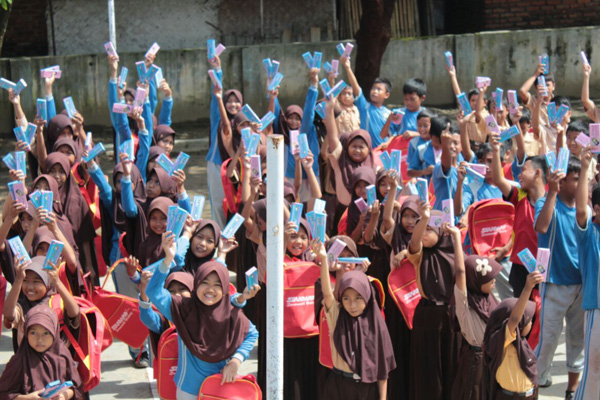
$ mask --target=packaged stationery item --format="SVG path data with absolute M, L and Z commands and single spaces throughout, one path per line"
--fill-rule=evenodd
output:
M 262 179 L 262 175 L 261 162 L 260 155 L 251 155 L 250 158 L 251 174 L 251 178 L 256 179 Z
M 420 201 L 429 202 L 429 199 L 428 184 L 427 180 L 422 178 L 417 178 L 417 180 L 416 185 Z
M 390 169 L 395 171 L 401 174 L 402 150 L 392 150 L 391 155 L 391 160 Z
M 197 195 L 198 196 L 194 196 L 192 206 L 191 215 L 194 221 L 198 221 L 202 219 L 202 214 L 204 209 L 205 201 L 205 196 Z
M 38 118 L 47 121 L 47 103 L 46 99 L 37 98 L 36 103 L 36 114 Z
M 222 83 L 214 69 L 210 69 L 208 72 L 210 78 L 214 86 L 218 88 L 223 88 Z
M 119 83 L 118 85 L 120 89 L 123 89 L 125 85 L 127 79 L 128 73 L 128 68 L 124 66 L 123 66 L 120 73 L 119 79 Z
M 501 131 L 494 116 L 490 114 L 485 119 L 486 125 L 490 131 L 496 133 L 500 134 L 502 132 Z
M 454 66 L 453 60 L 453 56 L 451 52 L 449 51 L 447 51 L 444 53 L 446 62 L 446 66 L 450 69 Z
M 229 239 L 233 237 L 239 228 L 243 223 L 245 218 L 240 215 L 241 214 L 236 213 L 233 217 L 228 223 L 222 232 L 221 237 L 222 235 L 225 239 Z
M 290 133 L 290 140 L 291 154 L 295 154 L 299 152 L 299 145 L 298 141 L 299 131 L 297 130 L 291 130 Z
M 550 71 L 550 62 L 549 55 L 547 54 L 541 54 L 543 55 L 539 56 L 539 63 L 543 65 L 544 69 L 544 75 L 548 74 Z
M 179 170 L 183 170 L 185 167 L 190 158 L 190 156 L 184 152 L 179 152 L 178 156 L 173 164 L 172 169 L 170 175 L 172 176 L 175 171 Z
M 260 119 L 248 104 L 245 104 L 240 111 L 247 117 L 250 122 L 260 123 Z
M 279 87 L 281 83 L 283 78 L 284 78 L 284 75 L 278 72 L 277 72 L 273 78 L 268 88 L 269 91 L 273 91 L 277 89 L 278 85 Z
M 336 239 L 330 247 L 328 251 L 327 252 L 328 262 L 331 263 L 335 262 L 338 258 L 342 251 L 346 248 L 346 244 L 342 241 L 338 239 Z
M 539 86 L 543 89 L 542 90 L 541 94 L 545 96 L 548 95 L 547 87 L 545 78 L 543 75 L 539 75 L 537 79 L 538 85 Z
M 526 248 L 517 254 L 522 263 L 531 274 L 536 268 L 537 264 L 537 262 L 530 250 Z
M 125 103 L 114 103 L 113 105 L 112 112 L 122 114 L 128 114 L 133 112 L 133 106 Z
M 362 213 L 368 209 L 368 205 L 362 197 L 359 198 L 354 201 L 354 202 L 358 209 L 360 213 Z
M 397 125 L 401 124 L 402 121 L 405 113 L 404 112 L 403 110 L 399 108 L 396 108 L 392 110 L 392 122 Z
M 326 203 L 324 200 L 320 199 L 316 199 L 314 200 L 313 211 L 318 212 L 325 212 Z
M 584 51 L 581 51 L 580 54 L 580 56 L 582 63 L 586 65 L 590 65 L 590 64 L 586 55 Z
M 302 216 L 303 204 L 301 203 L 292 203 L 290 211 L 290 215 L 289 222 L 291 222 L 295 224 L 296 228 L 296 232 L 299 232 L 298 231 L 300 223 L 301 214 Z
M 570 152 L 567 148 L 563 147 L 559 150 L 558 156 L 555 165 L 552 171 L 554 172 L 559 171 L 566 173 L 568 168 L 568 164 L 570 156 Z
M 74 105 L 73 99 L 70 96 L 63 99 L 63 102 L 68 115 L 71 119 L 74 117 L 77 112 L 77 111 Z
M 26 176 L 27 172 L 26 166 L 27 168 L 26 156 L 25 152 L 21 151 L 15 151 L 13 154 L 15 162 L 16 169 L 20 171 Z
M 170 175 L 173 169 L 173 163 L 166 154 L 163 153 L 162 152 L 156 160 L 156 163 L 162 168 Z
M 118 59 L 118 55 L 114 46 L 112 42 L 109 41 L 104 44 L 104 47 L 108 55 L 116 56 Z
M 139 87 L 136 90 L 134 100 L 134 107 L 141 108 L 143 107 L 145 100 L 147 91 L 143 88 Z
M 592 151 L 596 153 L 600 153 L 600 123 L 594 123 L 589 125 L 590 141 L 592 146 L 594 146 L 594 147 Z
M 546 281 L 547 273 L 548 266 L 550 257 L 550 249 L 544 248 L 538 248 L 536 260 L 536 270 L 543 276 L 543 280 Z
M 391 158 L 390 154 L 386 151 L 382 151 L 379 156 L 382 163 L 384 169 L 386 170 L 390 170 L 391 168 Z
M 183 229 L 188 215 L 189 215 L 187 211 L 177 206 L 173 214 L 171 219 L 167 218 L 167 230 L 174 234 L 176 239 L 179 237 Z
M 45 388 L 40 394 L 40 397 L 47 398 L 52 398 L 57 396 L 68 389 L 74 385 L 71 381 L 67 381 L 63 383 L 60 383 L 60 380 L 57 380 L 48 384 Z
M 165 261 L 165 258 L 163 258 L 144 268 L 143 267 L 143 271 L 149 271 L 153 273 L 154 273 L 159 266 Z M 169 266 L 170 269 L 177 265 L 176 264 L 175 261 L 172 261 L 170 267 Z
M 24 258 L 24 260 L 27 264 L 31 263 L 31 259 L 20 237 L 16 236 L 8 240 L 9 245 L 12 251 L 15 258 Z
M 14 201 L 26 206 L 27 204 L 27 194 L 25 186 L 23 182 L 19 180 L 8 183 L 8 187 L 10 194 Z
M 462 110 L 464 115 L 468 115 L 472 113 L 472 110 L 470 104 L 466 95 L 463 91 L 461 94 L 457 95 L 457 99 Z
M 496 88 L 495 95 L 495 100 L 496 110 L 503 110 L 503 89 L 499 88 Z
M 274 113 L 270 111 L 266 113 L 260 121 L 261 129 L 263 132 L 275 119 L 275 115 L 273 114 Z
M 134 162 L 135 160 L 134 149 L 134 145 L 132 141 L 133 140 L 128 139 L 121 143 L 119 150 L 120 153 L 124 153 L 128 155 L 128 157 L 129 161 Z
M 248 270 L 245 272 L 246 278 L 247 288 L 251 288 L 255 285 L 259 285 L 258 278 L 258 272 L 257 268 L 253 266 L 253 267 Z
M 517 125 L 512 125 L 510 128 L 504 131 L 500 132 L 500 137 L 499 142 L 503 142 L 520 134 L 519 127 L 518 129 Z
M 254 133 L 250 136 L 249 140 L 247 149 L 246 149 L 249 156 L 252 156 L 257 154 L 258 146 L 260 142 L 260 135 Z
M 482 164 L 468 163 L 466 163 L 466 167 L 467 167 L 475 171 L 484 176 L 485 176 L 487 172 L 487 168 L 486 165 Z
M 327 214 L 319 212 L 315 212 L 315 223 L 316 231 L 314 235 L 317 238 L 323 243 L 325 243 L 326 231 L 326 226 Z
M 340 263 L 357 264 L 361 264 L 365 261 L 369 261 L 370 260 L 366 257 L 339 257 L 337 261 Z
M 154 42 L 149 49 L 145 55 L 145 59 L 146 58 L 152 55 L 156 55 L 160 48 L 161 47 L 157 44 L 159 43 Z
M 58 266 L 59 260 L 65 243 L 56 240 L 52 240 L 48 249 L 48 251 L 43 264 L 42 269 L 47 270 L 52 270 L 53 268 L 51 264 Z
M 298 136 L 299 154 L 300 158 L 305 159 L 310 153 L 307 137 L 307 135 L 303 133 Z
M 377 200 L 376 189 L 375 185 L 370 185 L 366 187 L 367 195 L 367 204 L 369 207 L 373 206 L 376 200 Z
M 518 101 L 517 94 L 516 90 L 510 90 L 507 92 L 507 96 L 509 105 L 509 110 L 510 114 L 516 114 L 518 111 Z
M 88 153 L 88 157 L 82 157 L 82 158 L 86 163 L 97 157 L 99 155 L 105 151 L 105 149 L 102 143 L 97 143 Z

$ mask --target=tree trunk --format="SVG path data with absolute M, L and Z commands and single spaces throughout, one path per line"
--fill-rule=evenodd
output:
M 394 8 L 394 0 L 361 0 L 362 12 L 359 29 L 356 35 L 357 50 L 355 72 L 358 81 L 367 99 L 369 99 L 368 94 L 374 81 L 379 75 L 382 58 L 384 54 L 391 37 L 391 19 Z
M 2 47 L 6 31 L 11 10 L 12 10 L 12 5 L 10 2 L 7 6 L 7 10 L 4 10 L 4 9 L 0 7 L 0 56 L 2 53 Z

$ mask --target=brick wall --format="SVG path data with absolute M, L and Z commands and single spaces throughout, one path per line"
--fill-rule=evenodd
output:
M 47 55 L 49 42 L 48 37 L 46 21 L 47 0 L 14 0 L 12 9 L 8 24 L 1 55 L 3 57 L 42 55 Z
M 525 29 L 556 28 L 596 25 L 600 19 L 600 0 L 485 0 L 484 23 L 484 30 Z

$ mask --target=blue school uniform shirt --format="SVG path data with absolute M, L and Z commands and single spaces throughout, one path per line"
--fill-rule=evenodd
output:
M 472 189 L 470 185 L 463 185 L 462 207 L 462 211 L 466 211 L 469 206 L 474 203 L 481 200 L 490 199 L 495 199 L 497 198 L 502 199 L 503 195 L 499 188 L 484 181 L 482 185 L 477 189 L 475 197 Z
M 220 372 L 230 359 L 225 359 L 222 361 L 215 363 L 206 362 L 198 358 L 191 353 L 180 338 L 178 340 L 178 361 L 177 370 L 174 380 L 178 389 L 191 394 L 197 394 L 204 380 L 209 376 Z M 146 291 L 148 296 L 152 302 L 163 315 L 167 319 L 172 322 L 171 306 L 172 300 L 170 293 L 164 288 L 164 284 L 169 271 L 168 265 L 167 268 L 161 263 L 148 284 Z M 241 356 L 243 360 L 248 358 L 258 337 L 258 332 L 253 324 L 249 321 L 249 330 L 243 342 L 236 351 L 236 355 Z
M 213 93 L 214 85 L 211 84 L 211 91 L 210 114 L 210 145 L 206 160 L 215 164 L 219 166 L 222 164 L 222 161 L 218 146 L 218 139 L 217 135 L 219 134 L 218 129 L 221 121 L 220 117 L 218 101 Z M 216 74 L 222 82 L 222 75 L 223 73 L 221 69 L 216 69 Z
M 579 269 L 582 278 L 583 296 L 582 309 L 587 310 L 600 309 L 600 276 L 599 272 L 600 258 L 600 226 L 592 222 L 591 215 L 591 211 L 588 207 L 588 218 L 585 227 L 581 228 L 575 220 L 572 223 L 576 225 L 576 238 L 578 245 Z
M 435 210 L 442 210 L 442 201 L 452 198 L 453 200 L 457 185 L 457 168 L 453 166 L 447 171 L 444 173 L 441 163 L 437 163 L 432 174 L 435 196 L 435 202 L 433 208 Z
M 406 107 L 402 108 L 404 115 L 397 134 L 402 134 L 406 131 L 417 131 L 417 115 L 426 108 L 423 107 L 416 111 L 409 111 Z
M 577 285 L 582 283 L 581 276 L 579 271 L 578 246 L 576 235 L 577 230 L 576 225 L 576 208 L 566 206 L 557 195 L 551 221 L 546 234 L 537 233 L 538 241 L 538 248 L 546 248 L 550 249 L 550 258 L 548 268 L 546 281 L 558 285 Z M 546 201 L 546 197 L 542 197 L 536 202 L 534 225 Z
M 436 159 L 435 150 L 430 141 L 428 141 L 418 146 L 415 154 L 412 161 L 407 168 L 410 170 L 422 170 L 432 165 L 436 165 L 439 161 L 439 159 Z M 427 179 L 428 183 L 431 179 L 431 174 L 422 176 L 422 178 Z M 441 150 L 438 157 L 441 158 Z
M 355 99 L 355 104 L 359 110 L 360 120 L 360 128 L 370 133 L 372 143 L 373 150 L 385 141 L 380 136 L 381 131 L 387 120 L 391 112 L 386 106 L 377 107 L 367 101 L 361 89 L 361 91 Z M 390 137 L 398 134 L 401 125 L 390 124 Z
M 418 153 L 417 150 L 419 146 L 427 143 L 430 141 L 424 140 L 419 136 L 411 139 L 409 143 L 408 150 L 407 161 L 409 170 L 412 169 L 418 170 L 422 168 L 420 168 L 420 161 L 418 157 Z M 416 167 L 411 169 L 411 165 L 419 165 L 419 168 Z

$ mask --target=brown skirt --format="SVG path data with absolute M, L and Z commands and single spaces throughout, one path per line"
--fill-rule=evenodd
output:
M 481 387 L 483 371 L 483 358 L 481 348 L 475 348 L 471 346 L 464 340 L 461 347 L 461 353 L 458 365 L 457 373 L 454 382 L 452 390 L 452 400 L 481 400 Z
M 452 386 L 454 379 L 457 362 L 458 351 L 460 347 L 460 332 L 455 331 L 449 306 L 437 306 L 421 299 L 415 311 L 413 322 L 413 328 L 411 336 L 411 363 L 410 400 L 449 400 L 451 396 Z
M 332 372 L 329 376 L 326 384 L 323 397 L 329 400 L 379 400 L 379 395 L 378 385 L 376 382 L 370 383 L 357 382 Z

